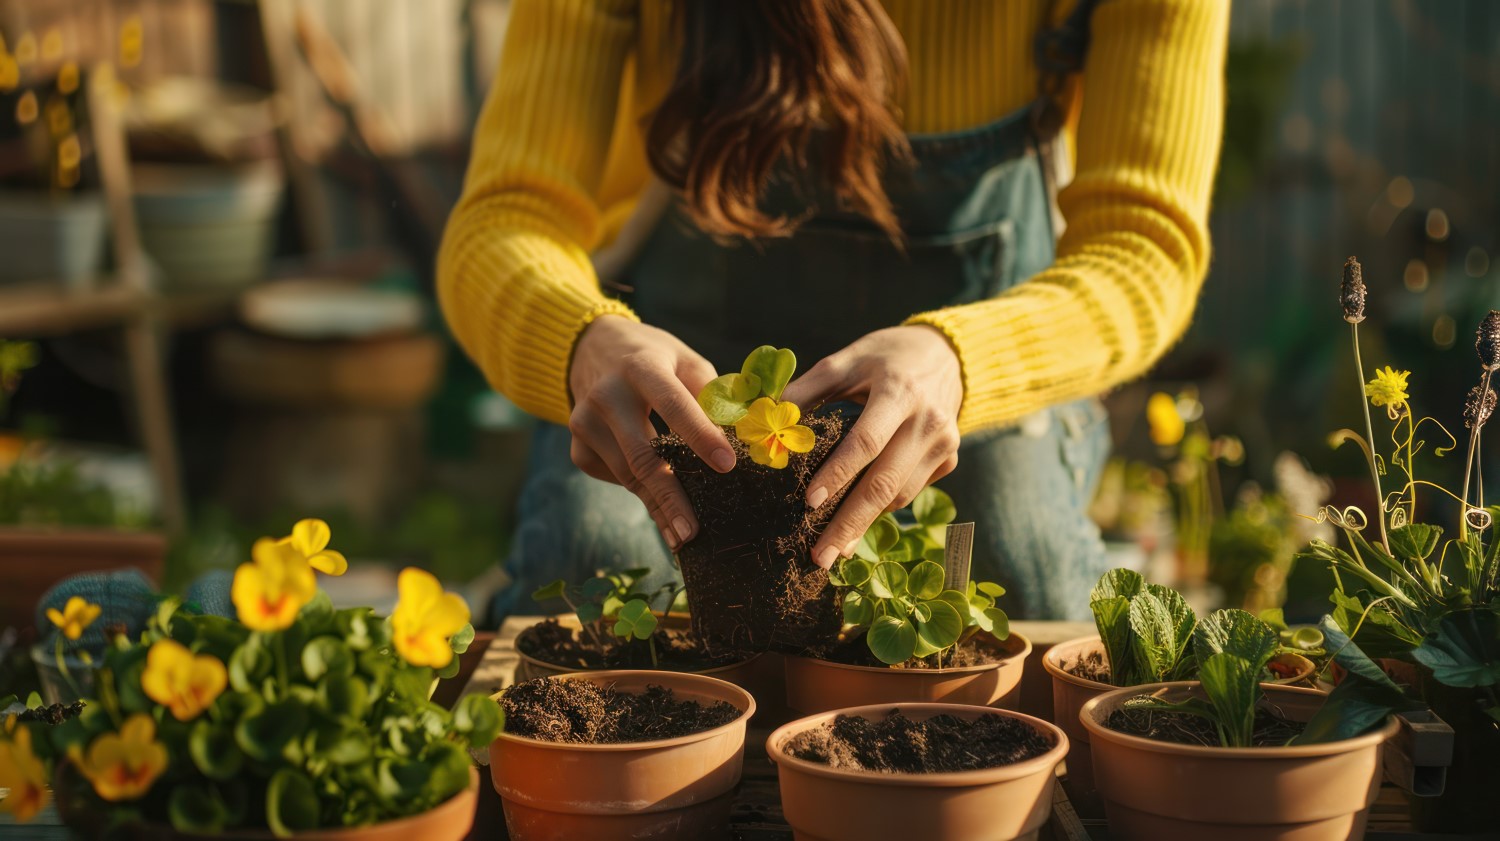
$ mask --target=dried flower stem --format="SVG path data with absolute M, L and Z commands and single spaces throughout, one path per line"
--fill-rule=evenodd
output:
M 1352 343 L 1366 431 L 1366 440 L 1373 443 L 1374 439 L 1369 400 L 1366 391 L 1358 335 L 1358 323 L 1351 321 L 1351 329 Z M 1386 523 L 1385 500 L 1381 487 L 1379 472 L 1373 453 L 1369 453 L 1368 458 L 1377 501 L 1377 513 L 1382 547 L 1389 553 L 1390 549 Z
M 1480 433 L 1485 419 L 1483 409 L 1485 397 L 1489 390 L 1492 372 L 1486 367 L 1480 387 L 1478 411 L 1475 412 L 1474 422 L 1471 428 L 1461 500 L 1462 509 L 1460 519 L 1460 539 L 1466 537 L 1468 529 L 1469 495 L 1471 477 L 1475 474 L 1476 463 L 1479 458 L 1479 445 Z M 1482 483 L 1480 494 L 1482 506 Z

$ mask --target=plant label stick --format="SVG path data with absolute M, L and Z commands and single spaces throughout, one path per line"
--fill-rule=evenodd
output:
M 950 524 L 946 527 L 944 561 L 945 579 L 944 588 L 964 591 L 969 582 L 971 567 L 974 529 L 976 525 L 972 522 Z

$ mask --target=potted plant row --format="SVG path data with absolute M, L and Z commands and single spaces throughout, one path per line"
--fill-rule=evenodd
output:
M 500 727 L 499 710 L 483 695 L 466 696 L 451 712 L 428 698 L 439 677 L 457 672 L 458 658 L 473 636 L 467 605 L 421 569 L 409 568 L 399 575 L 399 601 L 390 617 L 378 617 L 368 607 L 336 610 L 317 585 L 314 570 L 340 575 L 348 564 L 328 546 L 328 528 L 319 521 L 302 521 L 287 538 L 259 540 L 235 574 L 231 593 L 238 619 L 198 614 L 167 598 L 137 640 L 117 634 L 95 666 L 94 693 L 70 708 L 30 709 L 6 719 L 0 742 L 0 783 L 11 790 L 0 807 L 25 822 L 45 806 L 54 783 L 60 814 L 84 837 L 162 838 L 296 838 L 344 841 L 408 838 L 459 841 L 472 825 L 478 781 L 467 751 L 490 743 Z M 82 611 L 71 619 L 87 625 L 94 611 Z

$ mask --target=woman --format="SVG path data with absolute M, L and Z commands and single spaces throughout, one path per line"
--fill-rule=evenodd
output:
M 846 398 L 866 404 L 855 426 L 809 485 L 810 506 L 865 471 L 811 553 L 823 567 L 848 552 L 871 521 L 937 479 L 977 527 L 975 575 L 1005 582 L 1016 615 L 1071 618 L 1087 611 L 1083 595 L 1105 564 L 1101 540 L 1084 513 L 1108 443 L 1098 393 L 1144 372 L 1186 327 L 1210 256 L 1206 220 L 1221 127 L 1227 0 L 952 0 L 515 0 L 499 76 L 479 123 L 465 192 L 448 225 L 439 270 L 442 304 L 457 337 L 499 390 L 546 422 L 537 433 L 502 612 L 522 608 L 533 585 L 610 566 L 670 567 L 669 549 L 695 537 L 698 522 L 674 477 L 650 451 L 653 411 L 718 471 L 734 468 L 726 437 L 694 404 L 696 391 L 761 343 L 793 348 L 805 371 L 784 394 L 801 407 Z M 1054 176 L 1074 159 L 1077 175 L 1052 206 Z

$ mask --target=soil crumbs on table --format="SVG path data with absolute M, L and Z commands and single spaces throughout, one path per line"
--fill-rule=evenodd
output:
M 1206 718 L 1188 713 L 1136 708 L 1115 710 L 1105 722 L 1107 727 L 1118 732 L 1164 742 L 1212 747 L 1222 747 L 1215 725 Z M 1286 719 L 1271 709 L 1257 708 L 1251 742 L 1254 747 L 1279 747 L 1285 745 L 1304 730 L 1306 724 Z
M 1064 671 L 1077 677 L 1102 683 L 1110 683 L 1110 673 L 1109 666 L 1102 652 L 1092 651 L 1079 657 L 1071 663 L 1063 664 Z
M 650 647 L 608 635 L 603 652 L 573 629 L 563 626 L 554 618 L 549 618 L 525 630 L 517 636 L 516 646 L 522 653 L 546 663 L 568 669 L 642 669 L 659 668 L 670 671 L 691 672 L 720 667 L 743 661 L 745 657 L 732 653 L 710 655 L 690 630 L 682 629 L 658 629 L 656 636 L 658 663 L 653 665 Z
M 742 714 L 738 708 L 722 700 L 709 704 L 675 698 L 672 689 L 650 684 L 642 693 L 625 692 L 587 680 L 540 678 L 515 685 L 505 692 L 500 701 L 505 717 L 505 732 L 542 741 L 582 744 L 609 744 L 653 741 L 699 733 L 732 722 Z
M 856 716 L 840 715 L 831 723 L 794 735 L 782 748 L 792 756 L 838 769 L 893 773 L 935 773 L 975 770 L 1012 764 L 1044 754 L 1055 744 L 1029 725 L 1017 719 L 990 713 L 971 721 L 944 714 L 917 722 L 895 709 L 883 719 L 874 721 Z
M 895 668 L 877 659 L 862 636 L 844 641 L 822 650 L 815 650 L 808 652 L 815 657 L 839 664 L 883 668 L 920 669 L 924 670 L 958 668 L 991 665 L 1003 662 L 1007 658 L 1005 653 L 972 639 L 961 642 L 942 654 L 941 661 L 937 653 L 924 658 L 913 658 Z

